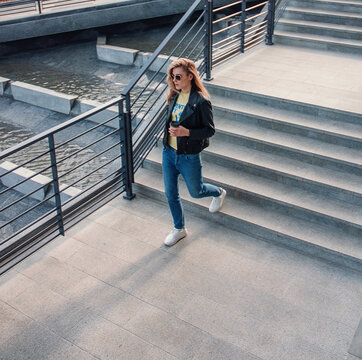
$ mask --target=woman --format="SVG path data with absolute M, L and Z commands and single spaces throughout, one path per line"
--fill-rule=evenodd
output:
M 167 80 L 169 87 L 169 92 L 167 97 L 168 107 L 167 119 L 164 131 L 163 144 L 163 156 L 162 163 L 165 192 L 173 219 L 174 228 L 164 241 L 165 245 L 172 246 L 187 235 L 185 227 L 183 210 L 179 193 L 179 174 L 183 176 L 190 195 L 195 198 L 213 197 L 209 210 L 211 212 L 219 212 L 227 191 L 214 185 L 203 183 L 202 174 L 202 165 L 200 155 L 201 151 L 209 145 L 209 137 L 213 136 L 215 132 L 212 110 L 209 95 L 201 82 L 194 62 L 187 59 L 181 58 L 170 63 L 167 73 Z

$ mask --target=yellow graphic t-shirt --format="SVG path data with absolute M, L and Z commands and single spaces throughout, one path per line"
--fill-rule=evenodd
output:
M 180 119 L 182 113 L 189 99 L 189 97 L 190 93 L 184 93 L 182 91 L 179 95 L 173 108 L 171 120 L 173 121 L 171 122 L 178 122 Z M 177 137 L 168 135 L 168 144 L 177 151 Z

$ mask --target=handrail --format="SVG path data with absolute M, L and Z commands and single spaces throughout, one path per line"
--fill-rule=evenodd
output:
M 0 160 L 30 146 L 31 145 L 47 138 L 49 135 L 54 134 L 71 126 L 77 123 L 110 107 L 115 105 L 124 99 L 123 96 L 113 99 L 106 103 L 96 108 L 92 109 L 73 118 L 68 120 L 61 124 L 51 128 L 24 141 L 8 149 L 4 150 L 0 153 Z
M 182 17 L 179 21 L 171 31 L 156 49 L 151 56 L 144 65 L 130 82 L 122 92 L 121 94 L 125 96 L 129 93 L 140 79 L 150 67 L 161 53 L 161 52 L 173 37 L 180 29 L 190 17 L 197 7 L 204 0 L 196 0 Z
M 39 236 L 44 239 L 64 233 L 65 225 L 67 226 L 112 198 L 124 192 L 127 199 L 132 199 L 134 195 L 132 189 L 135 174 L 159 139 L 166 120 L 166 111 L 165 93 L 167 89 L 165 68 L 174 57 L 191 57 L 195 61 L 201 76 L 205 75 L 205 81 L 210 80 L 212 68 L 233 56 L 249 49 L 264 41 L 268 46 L 272 44 L 275 11 L 280 5 L 285 6 L 287 0 L 263 0 L 258 4 L 247 8 L 247 0 L 239 0 L 218 8 L 213 9 L 213 0 L 195 0 L 186 12 L 119 96 L 100 106 L 66 121 L 0 153 L 0 160 L 11 160 L 19 152 L 27 151 L 33 146 L 40 146 L 41 151 L 29 160 L 0 172 L 0 182 L 21 170 L 23 166 L 30 166 L 35 162 L 40 164 L 32 174 L 0 190 L 0 197 L 11 191 L 17 190 L 30 181 L 35 181 L 37 175 L 47 175 L 49 179 L 39 186 L 31 188 L 28 192 L 8 203 L 0 211 L 15 206 L 26 198 L 33 197 L 43 191 L 44 195 L 37 204 L 31 203 L 26 210 L 22 209 L 20 214 L 13 216 L 13 220 L 1 225 L 0 230 L 42 204 L 48 206 L 38 217 L 20 229 L 16 228 L 10 237 L 0 242 L 4 246 L 10 242 L 9 251 L 0 246 L 0 263 L 9 256 L 14 257 L 18 253 L 25 253 L 27 248 L 41 241 L 35 239 Z M 63 152 L 80 137 L 108 126 L 110 122 L 118 119 L 118 126 L 80 148 L 74 150 L 58 159 L 59 151 Z M 116 115 L 111 115 L 90 129 L 73 133 L 67 129 L 91 117 L 117 105 Z M 61 183 L 67 176 L 106 155 L 106 159 L 99 162 L 91 169 L 67 180 L 67 184 Z M 77 158 L 102 142 L 106 143 L 104 147 L 88 154 L 86 160 Z M 180 35 L 181 39 L 168 54 L 162 55 L 169 43 Z M 74 188 L 81 181 L 90 178 L 90 183 L 83 190 Z M 222 10 L 231 11 L 222 18 L 214 21 L 215 14 Z M 70 158 L 77 159 L 71 169 L 63 168 Z M 66 133 L 66 139 L 56 142 L 55 135 Z M 95 177 L 97 172 L 106 168 L 107 172 Z M 236 11 L 230 8 L 239 5 L 241 9 Z M 72 195 L 66 195 L 69 190 L 74 191 Z M 148 71 L 153 71 L 153 76 L 148 76 Z M 141 90 L 137 94 L 137 84 Z M 118 163 L 112 168 L 114 161 Z M 241 14 L 241 19 L 235 18 Z

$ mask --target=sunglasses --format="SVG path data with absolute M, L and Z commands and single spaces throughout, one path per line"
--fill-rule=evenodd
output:
M 173 80 L 177 79 L 175 80 L 180 81 L 182 77 L 182 75 L 181 74 L 177 74 L 175 75 L 171 74 L 172 81 Z

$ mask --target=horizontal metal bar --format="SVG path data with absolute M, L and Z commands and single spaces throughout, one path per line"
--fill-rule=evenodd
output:
M 223 45 L 217 48 L 219 50 L 220 50 L 231 45 L 232 44 L 234 44 L 236 42 L 240 43 L 240 40 L 242 39 L 238 38 L 236 39 L 235 39 L 226 44 Z
M 245 20 L 245 22 L 247 22 L 254 19 L 255 18 L 260 17 L 258 16 L 262 16 L 262 15 L 267 13 L 267 11 L 263 11 L 265 12 L 262 12 L 256 15 L 250 17 Z
M 226 51 L 220 54 L 213 59 L 215 63 L 216 62 L 217 63 L 219 59 L 230 56 L 231 57 L 233 55 L 234 51 L 238 50 L 239 53 L 241 51 L 240 46 L 236 46 L 236 47 L 229 49 Z
M 134 155 L 135 158 L 139 157 L 149 145 L 153 142 L 154 138 L 154 136 L 163 130 L 164 124 L 164 123 L 162 116 L 159 121 L 155 124 L 154 123 L 151 131 L 148 135 L 147 139 L 142 141 L 135 146 Z
M 12 169 L 7 171 L 0 175 L 0 178 L 5 176 L 17 170 L 34 161 L 50 153 L 50 150 L 47 150 L 47 151 L 39 155 L 38 155 L 31 159 L 19 165 L 15 165 L 17 166 L 13 168 Z
M 51 128 L 20 143 L 10 148 L 0 152 L 0 160 L 13 154 L 31 145 L 40 141 L 41 140 L 45 139 L 49 136 L 67 128 L 83 120 L 104 110 L 124 100 L 124 96 L 120 96 L 108 102 L 103 105 L 96 108 L 90 110 L 84 113 L 66 121 L 61 124 Z
M 14 205 L 23 200 L 32 195 L 38 191 L 43 190 L 44 187 L 51 184 L 53 180 L 51 178 L 48 184 L 47 182 L 45 185 L 42 185 L 38 188 L 34 190 L 29 193 L 26 194 L 20 198 L 13 202 L 0 209 L 0 212 L 7 210 L 10 207 Z
M 217 20 L 213 21 L 213 24 L 216 24 L 222 21 L 224 21 L 228 19 L 236 16 L 242 13 L 242 11 L 238 11 L 230 15 L 224 17 Z
M 3 241 L 0 242 L 0 245 L 2 245 L 9 241 L 18 235 L 22 232 L 34 225 L 39 221 L 49 215 L 53 212 L 57 213 L 56 212 L 56 207 L 54 206 L 55 207 L 44 214 L 39 217 L 38 216 L 35 220 L 28 224 L 23 227 L 13 234 L 8 238 Z M 7 223 L 6 226 L 8 225 Z
M 74 182 L 61 189 L 61 192 L 63 192 L 69 188 L 74 186 L 76 184 L 93 174 L 111 163 L 112 162 L 116 160 L 116 159 L 121 157 L 121 155 L 117 155 L 117 156 L 110 160 L 106 162 L 97 168 L 91 171 L 91 172 L 80 178 L 79 178 Z
M 245 30 L 247 31 L 244 32 L 247 32 L 251 30 L 252 29 L 257 28 L 261 26 L 262 26 L 262 25 L 267 23 L 267 20 L 265 20 L 257 24 L 252 26 Z
M 244 51 L 245 49 L 245 51 L 259 44 L 264 41 L 264 39 L 260 39 L 259 41 L 254 44 L 251 44 L 255 41 L 248 42 L 250 43 L 246 46 L 245 47 Z
M 245 41 L 245 46 L 249 45 L 249 43 L 251 43 L 265 36 L 265 31 L 263 34 L 259 35 L 254 38 L 255 35 L 251 36 L 252 39 L 253 37 L 253 40 L 249 41 L 250 38 L 249 37 L 248 41 Z
M 5 223 L 0 225 L 0 229 L 1 229 L 23 216 L 29 212 L 33 210 L 46 202 L 55 196 L 56 195 L 51 195 L 51 196 L 44 199 L 35 205 L 34 205 L 30 208 L 25 211 L 26 212 L 21 213 L 15 217 Z
M 109 122 L 118 118 L 119 116 L 118 114 L 100 123 L 77 135 L 63 142 L 56 145 L 56 150 L 65 145 L 79 138 L 84 135 L 85 135 L 94 130 L 102 126 L 106 126 L 104 125 Z
M 269 1 L 264 1 L 266 2 L 260 3 L 249 8 L 246 8 L 245 11 L 250 11 L 256 8 L 266 5 L 268 2 Z
M 97 143 L 98 143 L 103 140 L 110 136 L 115 134 L 119 132 L 119 129 L 116 129 L 110 133 L 105 135 L 100 138 L 97 139 L 91 143 L 84 147 L 63 158 L 57 161 L 57 164 L 59 164 L 85 150 Z M 58 148 L 57 146 L 56 151 Z
M 41 174 L 47 170 L 51 169 L 52 166 L 50 164 L 49 166 L 45 168 L 40 171 L 37 172 L 26 178 L 25 178 L 17 183 L 9 187 L 6 187 L 6 189 L 0 192 L 0 196 L 1 195 L 15 188 L 33 178 L 40 174 Z
M 196 0 L 189 8 L 185 14 L 184 14 L 180 20 L 166 37 L 156 49 L 146 63 L 140 70 L 134 78 L 122 92 L 124 96 L 128 95 L 133 88 L 137 83 L 143 75 L 150 67 L 159 55 L 164 48 L 169 42 L 171 39 L 179 30 L 186 22 L 196 9 L 203 0 Z
M 118 169 L 108 175 L 106 177 L 99 180 L 95 183 L 90 186 L 85 190 L 81 193 L 77 194 L 64 202 L 62 206 L 66 205 L 80 196 L 84 195 L 84 192 L 88 191 L 98 185 L 103 182 L 108 178 L 115 175 L 115 174 L 119 173 L 120 180 L 124 180 L 123 179 L 122 177 L 126 176 L 124 172 L 120 172 L 121 169 Z
M 233 6 L 238 4 L 242 4 L 240 3 L 243 1 L 239 0 L 235 2 L 227 5 L 222 6 L 213 10 L 214 14 L 215 13 L 217 12 Z
M 75 170 L 76 170 L 86 164 L 98 157 L 102 155 L 108 151 L 119 145 L 121 143 L 119 140 L 119 142 L 106 149 L 99 153 L 96 153 L 95 155 L 88 159 L 62 174 L 58 176 L 58 179 L 60 179 L 66 176 Z
M 219 30 L 215 32 L 213 32 L 212 36 L 213 34 L 213 36 L 225 31 L 226 31 L 236 26 L 238 26 L 242 23 L 240 22 L 234 24 Z
M 217 47 L 217 45 L 218 45 L 229 40 L 229 39 L 233 38 L 237 36 L 241 36 L 241 32 L 237 33 L 226 38 L 213 44 L 213 47 Z
M 1 257 L 0 262 L 1 260 L 2 264 L 1 268 L 2 268 L 14 260 L 15 258 L 11 258 L 6 262 L 4 262 L 4 259 L 10 256 L 13 255 L 17 254 L 16 257 L 17 258 L 21 257 L 20 256 L 36 246 L 39 242 L 45 241 L 43 237 L 39 238 L 39 234 L 35 234 L 28 239 L 27 239 L 26 243 L 20 243 L 5 254 Z M 52 234 L 55 234 L 55 236 L 46 242 L 44 245 L 59 235 L 58 228 L 57 226 L 54 230 L 50 231 L 51 227 L 52 229 L 56 223 L 56 218 L 55 220 L 55 224 L 50 224 L 46 227 L 42 229 L 41 233 L 48 233 L 47 237 L 48 236 Z M 34 253 L 34 252 L 38 250 L 37 248 L 25 256 L 27 257 Z M 24 258 L 18 260 L 18 262 L 13 262 L 12 267 L 24 259 Z M 28 247 L 25 246 L 30 243 L 32 245 Z M 38 237 L 38 241 L 33 241 Z M 19 251 L 19 250 L 23 248 L 23 251 Z M 9 254 L 10 251 L 10 255 Z
M 249 34 L 248 33 L 246 37 L 245 35 L 245 39 L 244 44 L 247 40 L 248 42 L 248 39 L 253 38 L 260 35 L 262 33 L 266 33 L 267 30 L 264 26 L 263 28 L 257 29 Z

